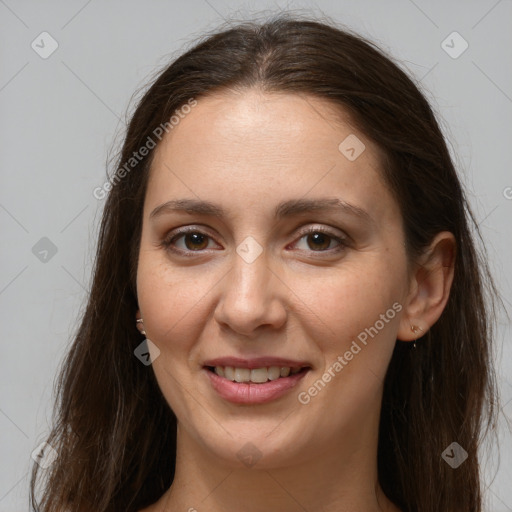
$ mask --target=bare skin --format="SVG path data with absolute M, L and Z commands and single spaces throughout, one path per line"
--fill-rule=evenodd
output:
M 160 500 L 142 512 L 185 511 L 255 511 L 398 512 L 398 508 L 384 495 L 378 482 L 377 463 L 378 430 L 383 380 L 397 339 L 412 342 L 437 321 L 446 303 L 453 276 L 454 240 L 450 233 L 439 233 L 420 262 L 407 261 L 400 209 L 381 177 L 378 148 L 327 102 L 307 96 L 263 93 L 250 90 L 203 98 L 157 147 L 146 195 L 137 281 L 139 309 L 147 336 L 161 350 L 152 365 L 161 390 L 178 418 L 178 451 L 175 482 Z M 225 356 L 248 358 L 271 356 L 306 361 L 310 368 L 296 386 L 278 398 L 262 404 L 234 404 L 215 392 L 203 364 L 209 359 Z M 344 206 L 336 210 L 309 210 L 275 219 L 274 209 L 285 200 L 341 199 Z M 223 216 L 165 210 L 150 216 L 160 204 L 179 199 L 209 201 L 224 209 Z M 349 160 L 337 146 L 353 133 L 366 147 L 354 161 Z M 250 263 L 236 251 L 251 237 L 263 251 Z M 372 326 L 378 331 L 356 350 L 353 344 Z M 175 230 L 187 226 L 204 236 L 179 235 Z M 327 373 L 331 378 L 315 392 L 310 390 Z M 339 371 L 333 369 L 340 356 L 346 362 Z M 251 463 L 239 456 L 249 451 Z

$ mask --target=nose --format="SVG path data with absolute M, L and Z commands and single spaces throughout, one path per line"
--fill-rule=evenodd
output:
M 264 252 L 254 261 L 249 263 L 237 254 L 233 255 L 232 268 L 221 282 L 220 297 L 216 307 L 214 317 L 220 325 L 248 338 L 257 338 L 264 329 L 277 330 L 285 324 L 287 316 L 287 311 L 285 307 L 286 293 L 286 288 L 276 271 L 270 268 Z

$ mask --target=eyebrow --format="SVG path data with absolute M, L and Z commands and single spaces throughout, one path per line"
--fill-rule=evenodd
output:
M 274 218 L 279 219 L 312 212 L 339 212 L 360 218 L 367 221 L 373 222 L 372 218 L 366 211 L 359 207 L 348 203 L 338 198 L 301 199 L 286 200 L 277 206 L 274 211 Z M 177 199 L 168 201 L 156 207 L 149 215 L 150 219 L 169 213 L 177 213 L 184 212 L 190 214 L 196 214 L 221 218 L 225 216 L 225 212 L 222 207 L 208 201 L 193 199 Z

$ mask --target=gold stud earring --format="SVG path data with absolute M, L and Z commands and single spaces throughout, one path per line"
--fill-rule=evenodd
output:
M 420 327 L 415 325 L 411 325 L 411 331 L 415 334 L 417 334 L 419 332 L 423 332 L 423 329 Z M 413 348 L 416 349 L 416 339 L 415 339 L 413 344 Z
M 146 336 L 146 333 L 144 329 L 143 322 L 143 320 L 144 319 L 140 318 L 136 320 L 137 327 L 141 333 L 142 335 Z

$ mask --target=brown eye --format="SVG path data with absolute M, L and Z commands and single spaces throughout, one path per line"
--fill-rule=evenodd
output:
M 185 247 L 190 250 L 200 250 L 205 249 L 208 245 L 208 236 L 198 232 L 193 232 L 182 235 L 183 239 L 184 239 Z
M 303 232 L 301 237 L 296 243 L 296 248 L 303 251 L 322 252 L 330 253 L 344 249 L 347 245 L 347 240 L 333 233 L 322 230 L 324 229 L 315 228 Z
M 313 250 L 325 250 L 329 248 L 332 238 L 324 233 L 320 232 L 315 232 L 307 235 L 307 239 L 308 247 Z
M 207 249 L 211 249 L 210 241 L 213 243 L 213 239 L 207 234 L 197 230 L 186 230 L 182 231 L 179 231 L 169 235 L 166 239 L 162 241 L 161 245 L 166 249 L 181 255 L 190 255 L 195 252 L 199 253 Z

